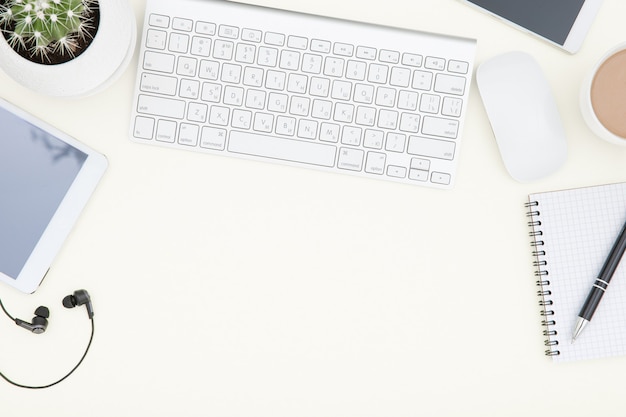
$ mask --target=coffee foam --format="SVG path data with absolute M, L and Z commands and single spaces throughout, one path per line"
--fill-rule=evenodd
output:
M 622 50 L 609 57 L 599 68 L 593 80 L 591 88 L 591 101 L 594 112 L 599 120 L 607 130 L 625 140 L 626 140 L 626 50 Z

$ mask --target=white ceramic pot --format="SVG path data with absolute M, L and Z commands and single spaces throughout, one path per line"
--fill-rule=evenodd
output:
M 4 37 L 0 35 L 0 68 L 19 83 L 32 90 L 45 95 L 71 97 L 91 95 L 102 90 L 116 80 L 125 69 L 133 56 L 137 35 L 137 27 L 134 12 L 128 0 L 99 0 L 100 22 L 98 30 L 92 42 L 84 52 L 74 59 L 65 63 L 53 65 L 37 64 L 22 57 L 9 46 Z

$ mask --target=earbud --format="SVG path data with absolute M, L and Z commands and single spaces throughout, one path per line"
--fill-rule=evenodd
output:
M 15 318 L 15 323 L 19 326 L 28 330 L 36 334 L 44 333 L 48 325 L 49 312 L 48 308 L 44 306 L 39 306 L 35 311 L 35 316 L 30 323 L 22 320 L 18 318 Z
M 67 308 L 73 308 L 79 305 L 86 305 L 87 310 L 89 319 L 92 319 L 94 315 L 93 307 L 91 303 L 90 296 L 86 290 L 75 290 L 74 293 L 65 297 L 62 302 L 63 306 Z

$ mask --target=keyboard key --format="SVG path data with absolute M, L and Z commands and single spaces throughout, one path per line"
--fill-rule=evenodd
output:
M 278 135 L 292 136 L 295 134 L 296 123 L 296 119 L 292 117 L 278 116 L 276 122 L 276 128 L 275 130 Z
M 305 94 L 306 92 L 308 82 L 308 78 L 306 75 L 294 73 L 291 73 L 288 78 L 288 83 L 287 88 L 288 92 L 300 94 Z
M 401 90 L 398 95 L 398 101 L 397 105 L 400 109 L 413 111 L 417 109 L 418 97 L 418 93 L 411 91 Z
M 168 49 L 172 52 L 181 53 L 186 53 L 188 49 L 190 39 L 189 35 L 177 33 L 171 33 L 170 36 Z
M 435 114 L 439 112 L 439 107 L 441 99 L 440 95 L 427 94 L 425 93 L 421 95 L 420 106 L 419 108 L 421 112 Z
M 211 80 L 217 80 L 218 78 L 219 68 L 220 64 L 218 62 L 214 61 L 202 60 L 200 63 L 199 74 L 197 75 L 201 78 Z
M 392 152 L 401 153 L 405 150 L 406 137 L 404 134 L 392 133 L 388 133 L 386 143 L 385 150 Z
M 343 147 L 339 149 L 339 155 L 337 165 L 338 168 L 347 170 L 356 171 L 362 171 L 363 165 L 364 151 L 357 149 L 349 148 L 345 148 Z
M 469 67 L 469 63 L 461 61 L 454 60 L 450 60 L 448 64 L 448 71 L 451 72 L 461 74 L 467 74 Z
M 274 48 L 264 47 L 260 47 L 257 60 L 258 65 L 269 67 L 275 67 L 277 63 L 278 57 L 278 50 Z
M 402 56 L 402 64 L 407 66 L 416 67 L 420 67 L 422 64 L 423 57 L 421 55 L 409 53 L 404 53 Z
M 369 173 L 380 175 L 384 174 L 385 170 L 386 154 L 382 153 L 374 152 L 368 152 L 367 155 L 365 167 L 365 171 Z
M 319 74 L 321 71 L 323 61 L 322 56 L 306 53 L 303 56 L 302 67 L 302 71 L 306 73 L 315 74 Z
M 207 35 L 215 35 L 216 31 L 216 25 L 213 23 L 201 21 L 196 22 L 196 31 L 198 34 Z
M 190 32 L 192 31 L 193 27 L 193 21 L 189 19 L 174 17 L 172 21 L 172 29 L 181 31 Z
M 146 51 L 144 56 L 143 65 L 143 69 L 150 70 L 160 72 L 169 73 L 173 73 L 174 69 L 175 61 L 175 56 L 173 55 L 161 53 L 150 51 Z
M 350 57 L 353 55 L 354 51 L 354 46 L 349 44 L 341 43 L 337 42 L 336 44 L 335 42 L 333 49 L 333 53 L 340 56 Z
M 368 126 L 374 126 L 376 118 L 376 108 L 372 107 L 362 106 L 358 106 L 356 112 L 355 123 L 359 125 Z
M 415 169 L 409 169 L 409 179 L 423 182 L 428 180 L 428 171 L 421 170 Z
M 247 29 L 243 29 L 241 35 L 241 39 L 245 41 L 254 42 L 258 43 L 261 42 L 262 36 L 262 32 L 259 30 Z
M 224 60 L 231 60 L 233 56 L 234 44 L 233 42 L 229 41 L 220 40 L 216 40 L 214 43 L 213 53 L 213 57 L 217 59 Z
M 436 74 L 435 80 L 434 91 L 441 93 L 448 94 L 459 95 L 463 95 L 465 91 L 465 85 L 466 81 L 464 77 L 450 75 L 444 74 Z
M 183 98 L 196 99 L 199 97 L 200 84 L 199 81 L 187 79 L 182 79 L 180 82 L 179 96 Z M 190 107 L 192 103 L 191 102 Z
M 244 89 L 240 87 L 228 85 L 224 87 L 224 92 L 223 103 L 233 106 L 240 106 L 243 104 L 244 96 Z
M 149 25 L 152 26 L 163 28 L 168 28 L 169 24 L 169 17 L 164 15 L 156 14 L 152 13 L 154 14 L 150 14 L 149 21 Z
M 256 87 L 261 87 L 263 82 L 263 76 L 264 72 L 263 69 L 254 67 L 247 66 L 244 70 L 243 80 L 243 84 L 247 86 Z
M 155 120 L 152 118 L 137 116 L 135 119 L 133 134 L 134 137 L 142 139 L 152 139 L 154 127 Z
M 355 146 L 359 146 L 361 142 L 361 136 L 362 132 L 361 128 L 350 126 L 344 126 L 342 133 L 341 139 L 341 143 L 345 145 Z
M 422 129 L 422 133 L 430 135 L 453 139 L 457 137 L 458 133 L 459 124 L 458 120 L 446 119 L 428 116 L 423 117 Z
M 443 101 L 442 110 L 442 114 L 446 116 L 458 117 L 461 115 L 462 107 L 462 99 L 454 97 L 444 97 Z
M 167 32 L 159 30 L 149 29 L 147 33 L 146 41 L 146 45 L 148 48 L 164 50 L 166 46 L 167 38 Z
M 179 130 L 178 141 L 181 145 L 190 146 L 196 146 L 198 142 L 199 127 L 196 125 L 181 123 Z
M 166 95 L 175 96 L 177 89 L 177 84 L 178 80 L 174 77 L 164 76 L 159 75 L 150 73 L 143 73 L 141 77 L 140 88 L 141 91 Z
M 329 93 L 330 86 L 330 82 L 327 78 L 313 77 L 311 79 L 309 94 L 313 96 L 320 97 L 327 97 Z
M 400 53 L 396 51 L 384 50 L 384 49 L 379 51 L 379 60 L 382 62 L 394 64 L 398 63 L 400 58 Z
M 456 144 L 452 142 L 437 139 L 433 139 L 414 136 L 409 137 L 409 142 L 407 152 L 412 155 L 422 156 L 448 160 L 453 160 Z
M 185 56 L 181 56 L 178 60 L 176 73 L 179 75 L 190 77 L 194 77 L 196 75 L 197 59 Z
M 278 71 L 268 70 L 266 80 L 265 87 L 271 90 L 277 90 L 282 91 L 285 87 L 286 80 L 286 76 L 285 72 Z
M 323 70 L 324 75 L 335 77 L 341 77 L 343 74 L 344 60 L 340 58 L 331 57 L 327 57 L 324 62 L 324 72 Z
M 226 107 L 219 106 L 213 105 L 210 110 L 209 123 L 213 125 L 223 126 L 227 126 L 229 122 L 230 108 Z
M 402 87 L 408 87 L 410 83 L 411 71 L 407 68 L 393 67 L 391 71 L 391 75 L 389 83 L 393 86 Z
M 222 70 L 221 81 L 228 83 L 232 83 L 237 84 L 240 82 L 241 78 L 242 67 L 239 65 L 227 63 L 223 63 Z
M 265 43 L 276 46 L 283 46 L 285 41 L 285 35 L 283 34 L 271 32 L 267 32 L 265 35 Z
M 387 82 L 387 78 L 389 69 L 387 65 L 374 64 L 370 64 L 369 68 L 368 81 L 373 83 L 380 84 L 384 84 Z
M 306 50 L 308 46 L 308 39 L 303 37 L 297 36 L 289 36 L 287 42 L 287 46 L 290 48 L 298 49 L 302 50 Z
M 399 129 L 404 132 L 413 133 L 417 133 L 419 130 L 420 115 L 416 114 L 408 113 L 402 113 L 400 121 Z
M 256 46 L 248 44 L 241 43 L 237 45 L 235 55 L 235 61 L 242 63 L 249 64 L 254 63 L 256 52 Z
M 287 50 L 283 50 L 280 55 L 279 67 L 282 69 L 291 70 L 296 70 L 299 68 L 300 60 L 300 53 L 296 51 Z
M 347 64 L 345 77 L 349 79 L 363 81 L 365 78 L 367 66 L 364 62 L 359 61 L 349 60 Z
M 432 85 L 433 73 L 427 71 L 415 70 L 413 77 L 412 88 L 420 90 L 430 90 Z
M 235 109 L 233 112 L 231 126 L 235 128 L 242 129 L 248 129 L 251 127 L 252 115 L 251 111 L 239 109 Z
M 239 36 L 239 28 L 235 27 L 236 26 L 224 25 L 220 25 L 218 29 L 218 35 L 221 37 L 232 39 L 237 39 Z
M 180 100 L 144 95 L 139 95 L 137 109 L 138 113 L 147 114 L 157 116 L 181 119 L 184 117 L 186 105 L 184 101 Z
M 210 55 L 210 51 L 211 39 L 209 38 L 194 36 L 192 39 L 191 54 L 204 57 L 208 57 Z
M 316 121 L 305 119 L 301 119 L 298 126 L 297 136 L 303 139 L 307 139 L 314 140 L 317 136 L 318 123 Z
M 377 55 L 377 51 L 375 48 L 360 46 L 358 48 L 357 46 L 356 56 L 357 58 L 369 60 L 375 60 Z
M 425 64 L 425 68 L 429 69 L 438 70 L 444 70 L 445 68 L 445 59 L 441 58 L 433 57 L 426 57 Z
M 366 129 L 364 135 L 363 146 L 367 148 L 380 150 L 383 146 L 384 137 L 384 133 L 379 130 L 370 129 Z
M 446 173 L 437 172 L 433 172 L 431 176 L 431 181 L 434 183 L 439 184 L 446 185 L 450 184 L 451 178 L 450 174 Z
M 237 131 L 230 132 L 230 139 L 228 143 L 228 151 L 236 153 L 293 162 L 330 167 L 334 166 L 336 151 L 336 147 L 332 145 L 321 144 L 313 142 L 308 142 L 276 137 Z
M 311 48 L 310 46 L 311 51 L 315 52 L 324 53 L 329 53 L 331 49 L 331 42 L 324 40 L 313 39 L 311 43 Z
M 426 159 L 416 158 L 412 158 L 411 161 L 410 168 L 415 169 L 427 171 L 431 170 L 430 169 L 430 160 Z
M 274 120 L 274 116 L 272 114 L 264 113 L 255 113 L 254 119 L 253 128 L 256 131 L 264 133 L 271 133 L 273 129 Z
M 226 141 L 226 130 L 224 129 L 209 127 L 203 127 L 201 131 L 200 143 L 200 147 L 209 149 L 218 150 L 224 150 Z
M 406 169 L 405 167 L 390 165 L 387 168 L 387 175 L 391 177 L 400 178 L 402 178 L 406 177 Z
M 177 123 L 173 121 L 165 120 L 159 120 L 157 126 L 156 140 L 161 142 L 174 143 L 176 139 Z
M 339 139 L 340 131 L 340 126 L 337 124 L 323 122 L 320 127 L 320 138 L 319 136 L 320 141 L 327 142 L 337 143 Z
M 207 117 L 208 107 L 206 104 L 198 103 L 190 103 L 188 107 L 187 118 L 190 121 L 196 122 L 203 123 L 205 122 Z

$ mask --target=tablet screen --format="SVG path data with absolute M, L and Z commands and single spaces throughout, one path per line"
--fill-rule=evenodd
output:
M 0 107 L 0 272 L 16 280 L 45 230 L 87 158 L 86 154 Z
M 548 39 L 563 46 L 586 0 L 526 0 L 522 1 L 516 0 L 507 1 L 499 0 L 468 0 L 468 1 Z

